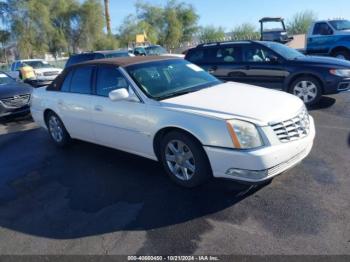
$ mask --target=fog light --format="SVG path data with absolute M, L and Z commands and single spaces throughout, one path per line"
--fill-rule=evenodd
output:
M 260 171 L 246 170 L 239 169 L 233 168 L 231 168 L 226 171 L 226 175 L 228 175 L 236 177 L 251 179 L 260 179 L 264 178 L 268 176 L 268 172 L 265 170 Z

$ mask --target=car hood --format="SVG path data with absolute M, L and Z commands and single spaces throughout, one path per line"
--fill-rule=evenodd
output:
M 332 66 L 341 67 L 345 67 L 350 68 L 350 62 L 346 60 L 339 59 L 330 57 L 314 56 L 305 56 L 298 58 L 293 61 L 303 63 L 308 62 L 306 63 L 319 64 Z
M 272 122 L 277 122 L 289 119 L 295 117 L 304 106 L 303 102 L 299 98 L 284 92 L 239 83 L 227 82 L 213 87 L 161 101 L 162 106 L 175 110 L 179 110 L 224 119 L 234 119 L 232 118 L 247 120 L 255 123 L 259 125 L 267 125 Z
M 13 83 L 2 85 L 0 85 L 0 98 L 6 98 L 11 97 L 16 95 L 20 95 L 31 94 L 32 90 L 32 87 L 29 85 L 23 83 L 17 82 L 13 82 Z
M 37 73 L 41 73 L 50 72 L 57 71 L 58 73 L 58 74 L 62 72 L 62 69 L 58 68 L 51 67 L 47 68 L 38 68 L 33 70 Z

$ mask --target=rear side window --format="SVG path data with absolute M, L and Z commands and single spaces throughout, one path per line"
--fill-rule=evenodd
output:
M 237 46 L 218 46 L 220 47 L 212 48 L 211 56 L 213 57 L 210 59 L 214 61 L 212 62 L 223 63 L 232 63 L 239 62 L 242 60 L 242 56 L 241 47 Z
M 64 92 L 69 92 L 70 90 L 70 86 L 72 77 L 74 70 L 71 70 L 66 76 L 63 83 L 61 87 L 61 91 Z
M 98 68 L 97 80 L 96 93 L 99 97 L 100 96 L 108 97 L 109 93 L 114 90 L 124 88 L 128 89 L 128 84 L 126 80 L 123 76 L 118 70 L 118 68 L 110 66 L 102 66 Z
M 74 70 L 74 73 L 71 80 L 70 88 L 70 92 L 74 93 L 85 94 L 91 94 L 91 82 L 93 70 L 93 66 L 83 66 L 85 67 L 81 67 Z

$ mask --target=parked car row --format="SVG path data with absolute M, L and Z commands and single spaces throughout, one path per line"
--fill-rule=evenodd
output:
M 20 70 L 20 68 L 24 66 L 25 65 L 30 66 L 34 71 L 36 78 L 30 81 L 30 84 L 36 87 L 39 86 L 44 86 L 49 84 L 62 72 L 62 68 L 57 68 L 49 64 L 49 63 L 42 59 L 28 59 L 26 60 L 17 60 L 13 62 L 10 68 L 10 73 L 9 71 L 10 76 L 16 79 L 20 79 L 22 78 Z

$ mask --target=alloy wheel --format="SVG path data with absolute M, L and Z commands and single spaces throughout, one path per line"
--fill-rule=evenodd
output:
M 49 120 L 49 125 L 48 123 L 50 133 L 55 142 L 59 142 L 58 143 L 62 142 L 64 135 L 62 126 L 59 119 L 56 116 L 52 115 Z
M 316 85 L 313 82 L 304 80 L 299 82 L 295 85 L 295 86 L 293 90 L 294 95 L 298 96 L 300 98 L 305 102 L 303 103 L 309 103 L 313 101 L 317 96 L 318 89 Z
M 195 164 L 195 160 L 192 152 L 188 146 L 183 142 L 179 140 L 171 140 L 167 145 L 165 149 L 165 159 L 168 166 L 172 174 L 176 176 L 179 179 L 183 181 L 187 181 L 191 179 L 195 173 L 196 168 Z

